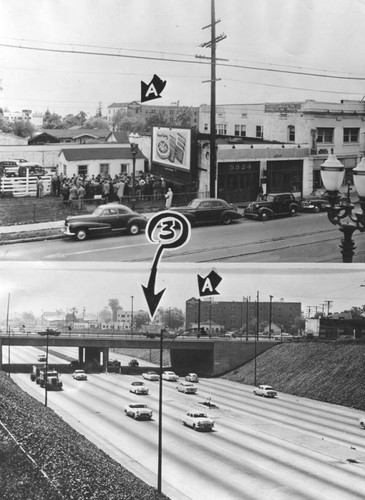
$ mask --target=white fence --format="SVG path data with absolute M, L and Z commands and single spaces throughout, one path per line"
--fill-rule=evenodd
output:
M 0 193 L 2 194 L 11 193 L 14 197 L 35 196 L 37 195 L 37 177 L 2 177 L 0 180 Z M 44 187 L 44 195 L 50 194 L 51 186 L 51 176 L 42 176 L 42 179 Z

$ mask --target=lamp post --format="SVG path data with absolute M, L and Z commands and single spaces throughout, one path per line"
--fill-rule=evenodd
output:
M 332 150 L 327 159 L 321 166 L 321 175 L 323 184 L 326 190 L 325 196 L 328 202 L 327 211 L 329 221 L 334 225 L 338 225 L 344 236 L 341 240 L 341 251 L 344 263 L 351 263 L 354 254 L 355 246 L 352 236 L 355 231 L 365 232 L 365 157 L 363 157 L 359 164 L 353 169 L 353 174 L 354 186 L 359 196 L 359 201 L 361 209 L 361 213 L 354 212 L 354 205 L 351 201 L 350 196 L 350 185 L 348 188 L 346 197 L 341 198 L 340 192 L 340 188 L 344 179 L 345 169 L 344 165 L 338 160 Z
M 269 338 L 271 341 L 272 319 L 272 301 L 273 297 L 274 296 L 270 295 L 270 300 L 269 317 Z
M 133 304 L 134 296 L 131 296 L 131 332 L 132 334 L 133 326 L 133 319 L 134 321 L 133 312 Z
M 47 407 L 47 398 L 48 392 L 47 388 L 48 370 L 48 363 L 49 343 L 49 330 L 47 326 L 46 333 L 46 359 L 45 372 L 44 379 L 45 399 L 45 407 Z

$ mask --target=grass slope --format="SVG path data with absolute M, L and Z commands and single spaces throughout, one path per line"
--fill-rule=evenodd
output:
M 257 384 L 270 384 L 279 391 L 313 399 L 365 410 L 365 345 L 336 342 L 310 342 L 306 343 L 285 343 L 278 345 L 258 356 L 256 362 Z M 228 374 L 222 378 L 254 386 L 254 360 Z

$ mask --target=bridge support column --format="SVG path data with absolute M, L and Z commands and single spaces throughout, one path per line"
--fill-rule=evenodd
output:
M 3 351 L 2 346 L 2 342 L 0 339 L 0 371 L 2 371 L 2 363 L 3 365 L 2 361 L 3 357 L 2 359 Z
M 81 347 L 79 347 L 78 350 L 78 360 L 80 364 L 83 364 L 85 361 L 85 348 Z
M 103 370 L 106 371 L 107 371 L 107 365 L 109 358 L 109 348 L 103 348 Z

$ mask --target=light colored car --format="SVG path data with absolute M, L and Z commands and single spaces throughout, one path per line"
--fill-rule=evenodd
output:
M 359 424 L 362 429 L 365 429 L 365 417 L 363 417 L 359 419 Z
M 130 392 L 133 393 L 141 395 L 145 395 L 149 394 L 149 390 L 148 388 L 143 381 L 133 381 L 130 387 Z
M 197 392 L 197 388 L 193 383 L 185 381 L 181 381 L 177 386 L 177 390 L 180 392 L 182 392 L 188 394 L 194 394 Z
M 172 381 L 177 381 L 179 377 L 173 372 L 171 371 L 166 371 L 162 373 L 162 378 L 163 380 Z
M 288 333 L 281 332 L 283 333 L 274 334 L 274 340 L 284 340 L 282 341 L 289 340 L 289 341 L 293 340 L 294 336 Z
M 46 355 L 44 354 L 39 354 L 37 358 L 38 360 L 38 362 L 46 362 Z
M 206 413 L 198 410 L 191 410 L 186 413 L 182 420 L 184 425 L 192 428 L 198 431 L 209 431 L 213 430 L 214 426 L 214 420 L 209 417 Z
M 73 374 L 73 378 L 76 380 L 87 380 L 87 376 L 84 370 L 78 369 L 79 370 L 75 370 L 75 372 Z
M 255 395 L 266 397 L 273 398 L 277 396 L 277 391 L 272 388 L 271 386 L 267 385 L 261 385 L 256 388 L 253 391 Z
M 189 373 L 185 378 L 186 381 L 191 382 L 195 382 L 195 383 L 199 382 L 199 379 L 197 374 L 195 373 Z
M 159 380 L 160 378 L 160 376 L 154 371 L 147 371 L 149 372 L 142 373 L 142 377 L 147 380 L 154 381 Z
M 124 410 L 127 416 L 129 416 L 137 420 L 151 420 L 153 415 L 152 409 L 148 408 L 146 404 L 138 403 L 130 403 L 126 405 Z

